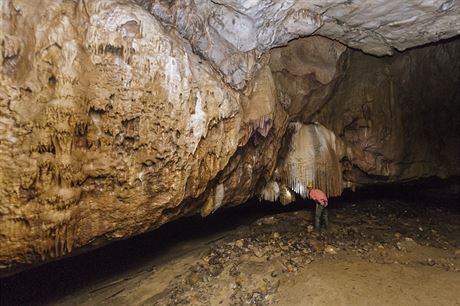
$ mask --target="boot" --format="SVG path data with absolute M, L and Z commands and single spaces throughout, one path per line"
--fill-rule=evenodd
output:
M 320 223 L 320 218 L 315 218 L 315 231 L 320 232 L 320 226 L 321 228 Z

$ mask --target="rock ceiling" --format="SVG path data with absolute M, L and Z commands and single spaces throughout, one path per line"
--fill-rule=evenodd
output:
M 275 47 L 282 46 L 292 39 L 313 35 L 321 35 L 341 42 L 350 47 L 360 49 L 367 53 L 375 55 L 392 55 L 396 50 L 401 51 L 409 48 L 452 37 L 460 33 L 460 3 L 455 0 L 398 0 L 394 1 L 380 0 L 348 0 L 344 1 L 330 0 L 227 0 L 189 0 L 167 1 L 138 0 L 138 2 L 164 23 L 174 26 L 180 33 L 190 41 L 195 51 L 213 62 L 234 86 L 240 87 L 253 75 L 255 62 L 260 53 Z

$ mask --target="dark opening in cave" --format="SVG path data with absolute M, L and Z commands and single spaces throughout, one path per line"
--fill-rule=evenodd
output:
M 329 270 L 325 269 L 324 281 L 339 292 L 351 290 L 346 283 L 351 282 L 358 286 L 378 280 L 378 284 L 369 284 L 373 293 L 363 294 L 357 301 L 368 301 L 375 292 L 388 299 L 395 290 L 403 290 L 409 304 L 421 297 L 414 287 L 407 288 L 405 283 L 415 275 L 423 278 L 433 272 L 446 291 L 455 289 L 458 283 L 460 249 L 460 178 L 456 177 L 446 180 L 431 178 L 403 184 L 385 185 L 362 188 L 353 193 L 347 189 L 341 197 L 332 198 L 329 206 L 331 227 L 327 232 L 309 232 L 314 210 L 312 201 L 299 200 L 287 206 L 253 199 L 240 206 L 218 210 L 207 218 L 191 216 L 167 224 L 154 231 L 108 245 L 93 251 L 40 266 L 3 279 L 1 283 L 1 305 L 82 304 L 94 305 L 109 304 L 135 304 L 141 301 L 147 305 L 161 305 L 194 304 L 193 297 L 199 297 L 213 305 L 213 297 L 228 294 L 229 301 L 259 301 L 261 305 L 275 294 L 284 300 L 293 282 L 305 282 L 305 293 L 296 293 L 298 298 L 318 301 L 318 297 L 311 296 L 322 284 L 308 284 L 316 271 L 321 271 L 328 264 L 334 269 L 344 268 L 343 275 L 333 280 Z M 228 282 L 231 288 L 220 287 L 221 281 Z M 445 298 L 456 297 L 452 290 Z M 394 286 L 389 291 L 382 286 Z M 403 273 L 410 273 L 410 277 L 404 277 Z M 393 278 L 398 274 L 399 280 Z

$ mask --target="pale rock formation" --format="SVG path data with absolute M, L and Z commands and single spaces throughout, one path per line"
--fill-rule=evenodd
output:
M 147 231 L 173 219 L 202 209 L 203 216 L 232 200 L 236 205 L 252 195 L 260 175 L 270 176 L 275 166 L 276 156 L 288 119 L 278 102 L 270 69 L 262 69 L 246 92 L 238 92 L 227 86 L 209 65 L 192 52 L 187 42 L 161 25 L 154 17 L 133 2 L 105 1 L 50 1 L 2 1 L 0 115 L 0 262 L 3 269 L 29 263 L 38 262 L 65 255 L 82 246 L 94 246 Z M 237 188 L 241 198 L 234 197 Z
M 265 200 L 270 201 L 274 201 L 278 199 L 285 205 L 295 200 L 291 193 L 293 192 L 305 200 L 307 194 L 306 184 L 312 183 L 314 187 L 323 190 L 329 196 L 338 196 L 343 192 L 342 171 L 340 161 L 345 155 L 345 148 L 343 142 L 335 136 L 335 134 L 320 124 L 310 124 L 306 125 L 296 121 L 288 126 L 290 137 L 288 151 L 278 165 L 275 178 L 266 185 L 261 193 L 261 197 Z
M 257 75 L 249 90 L 250 94 L 242 99 L 244 123 L 241 132 L 243 143 L 249 143 L 244 147 L 239 149 L 238 153 L 230 161 L 227 166 L 217 178 L 217 187 L 210 192 L 216 196 L 210 196 L 201 210 L 201 215 L 206 216 L 224 204 L 229 205 L 236 205 L 244 202 L 257 193 L 261 186 L 272 177 L 277 163 L 278 154 L 287 125 L 288 118 L 277 98 L 276 89 L 274 81 L 269 68 L 265 66 Z M 224 190 L 224 196 L 220 196 L 221 190 Z
M 192 1 L 188 0 L 167 1 L 153 0 L 136 0 L 140 4 L 165 23 L 175 27 L 183 37 L 189 40 L 195 51 L 212 62 L 214 66 L 221 71 L 227 82 L 241 89 L 259 67 L 257 63 L 261 53 L 274 47 L 286 45 L 290 40 L 315 34 L 325 36 L 374 55 L 386 55 L 394 53 L 394 49 L 401 51 L 408 48 L 452 37 L 460 33 L 460 2 L 453 0 L 432 0 L 426 1 L 404 0 L 391 1 L 379 0 L 348 0 L 344 1 L 330 0 L 298 1 L 272 0 L 268 1 L 252 0 L 217 0 L 213 1 L 199 0 Z
M 281 182 L 303 198 L 306 198 L 306 187 L 308 183 L 312 183 L 314 187 L 325 191 L 328 196 L 337 196 L 341 194 L 343 187 L 340 160 L 344 155 L 344 146 L 341 140 L 336 137 L 334 133 L 323 126 L 319 124 L 313 124 L 305 125 L 297 122 L 290 125 L 290 128 L 294 129 L 288 153 L 284 160 L 279 164 L 279 170 Z

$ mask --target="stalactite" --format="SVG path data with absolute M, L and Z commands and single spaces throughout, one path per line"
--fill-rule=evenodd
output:
M 306 184 L 313 183 L 314 187 L 324 190 L 330 196 L 336 196 L 341 194 L 343 188 L 341 167 L 338 154 L 336 151 L 335 137 L 332 132 L 322 126 L 317 124 L 305 125 L 299 125 L 299 123 L 295 123 L 290 127 L 295 130 L 288 155 L 281 167 L 281 182 L 303 198 L 306 198 Z
M 273 202 L 277 201 L 280 195 L 280 189 L 278 183 L 274 181 L 272 181 L 268 183 L 262 191 L 261 194 L 261 198 L 267 201 L 269 201 Z
M 266 138 L 273 124 L 273 121 L 272 114 L 268 115 L 265 115 L 249 122 L 248 131 L 248 135 L 252 136 L 255 132 L 257 132 L 262 136 Z

